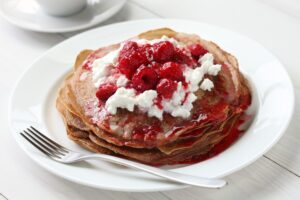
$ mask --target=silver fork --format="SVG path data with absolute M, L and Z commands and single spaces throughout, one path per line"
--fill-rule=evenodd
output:
M 47 156 L 56 161 L 62 163 L 67 163 L 67 164 L 89 159 L 98 159 L 140 170 L 157 176 L 162 177 L 171 181 L 183 184 L 202 187 L 209 188 L 221 188 L 227 184 L 226 180 L 218 179 L 213 179 L 205 178 L 178 173 L 150 166 L 132 161 L 125 159 L 113 156 L 102 154 L 98 154 L 92 153 L 86 154 L 75 152 L 59 144 L 46 136 L 36 129 L 31 126 L 20 133 L 26 140 L 43 153 Z

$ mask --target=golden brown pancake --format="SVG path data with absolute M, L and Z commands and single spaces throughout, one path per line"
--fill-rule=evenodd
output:
M 251 94 L 246 80 L 239 71 L 236 58 L 222 49 L 214 43 L 203 39 L 196 35 L 182 33 L 178 33 L 170 29 L 164 28 L 141 33 L 137 38 L 152 39 L 156 39 L 160 38 L 164 35 L 171 37 L 187 45 L 199 43 L 207 50 L 214 55 L 215 62 L 222 64 L 222 68 L 217 77 L 210 77 L 214 81 L 216 89 L 210 92 L 201 90 L 195 92 L 197 99 L 193 104 L 190 118 L 173 117 L 169 114 L 165 113 L 162 121 L 154 117 L 150 117 L 136 108 L 133 112 L 123 109 L 119 109 L 115 115 L 111 115 L 105 111 L 104 107 L 97 104 L 98 100 L 95 94 L 97 89 L 93 84 L 91 72 L 83 67 L 84 63 L 89 59 L 93 61 L 94 59 L 102 57 L 111 51 L 117 49 L 120 45 L 116 44 L 101 48 L 97 50 L 84 50 L 77 57 L 73 70 L 65 79 L 59 92 L 56 105 L 65 123 L 68 136 L 77 143 L 85 148 L 98 153 L 111 154 L 154 165 L 159 165 L 196 162 L 212 156 L 229 145 L 238 138 L 240 131 L 236 130 L 243 121 L 243 116 L 245 110 L 251 102 Z M 138 138 L 134 138 L 132 132 L 141 126 L 152 125 L 156 123 L 160 123 L 161 129 L 154 138 L 149 139 L 148 135 Z M 205 111 L 209 119 L 200 121 L 199 116 Z M 118 128 L 114 129 L 110 128 L 112 124 Z M 81 79 L 84 74 L 84 81 Z

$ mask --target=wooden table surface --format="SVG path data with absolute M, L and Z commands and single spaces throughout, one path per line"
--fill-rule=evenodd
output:
M 0 119 L 0 199 L 21 200 L 41 199 L 46 200 L 65 200 L 70 199 L 74 200 L 85 199 L 89 200 L 102 199 L 134 199 L 153 200 L 162 199 L 168 200 L 191 199 L 251 199 L 255 200 L 262 199 L 300 199 L 300 68 L 300 2 L 296 0 L 209 0 L 130 0 L 116 16 L 97 26 L 124 21 L 148 18 L 174 18 L 189 19 L 213 24 L 227 28 L 255 39 L 276 55 L 285 66 L 293 82 L 296 95 L 296 105 L 293 118 L 286 132 L 280 141 L 265 155 L 249 166 L 227 177 L 230 185 L 220 190 L 208 190 L 191 187 L 191 188 L 174 191 L 146 193 L 134 193 L 103 191 L 76 184 L 53 175 L 37 165 L 25 155 L 17 145 L 11 135 L 8 125 L 7 109 L 11 92 L 16 81 L 33 60 L 54 45 L 78 33 L 56 34 L 49 34 L 26 31 L 12 25 L 0 18 Z

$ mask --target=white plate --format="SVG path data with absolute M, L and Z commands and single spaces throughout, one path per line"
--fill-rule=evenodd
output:
M 67 138 L 62 120 L 55 108 L 54 102 L 57 94 L 58 88 L 66 74 L 70 69 L 78 53 L 83 49 L 91 48 L 92 49 L 121 41 L 147 30 L 162 27 L 169 27 L 177 31 L 199 34 L 204 38 L 214 41 L 222 47 L 237 57 L 241 68 L 254 84 L 254 102 L 257 110 L 254 121 L 246 133 L 233 145 L 218 156 L 200 163 L 192 165 L 172 168 L 172 171 L 206 177 L 223 177 L 244 167 L 260 157 L 276 143 L 284 132 L 291 118 L 294 106 L 294 94 L 291 82 L 281 63 L 268 51 L 255 41 L 231 31 L 215 26 L 191 21 L 154 19 L 128 22 L 111 25 L 95 29 L 78 35 L 59 44 L 48 51 L 31 65 L 19 81 L 12 95 L 9 118 L 13 134 L 17 142 L 28 155 L 41 166 L 58 175 L 72 181 L 99 188 L 122 191 L 152 191 L 178 189 L 186 186 L 168 182 L 151 175 L 115 165 L 99 161 L 94 161 L 72 165 L 65 165 L 52 161 L 37 151 L 19 136 L 19 132 L 30 125 L 36 126 L 52 138 L 72 149 L 80 151 L 84 151 Z
M 126 0 L 88 0 L 88 4 L 87 7 L 78 13 L 71 16 L 65 17 L 56 17 L 48 15 L 42 11 L 38 4 L 33 0 L 4 0 L 0 2 L 0 14 L 7 20 L 13 24 L 22 28 L 35 31 L 44 32 L 67 32 L 79 30 L 88 28 L 93 26 L 99 23 L 104 21 L 118 12 L 123 6 L 126 2 Z

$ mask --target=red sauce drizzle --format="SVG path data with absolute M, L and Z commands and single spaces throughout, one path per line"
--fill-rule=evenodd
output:
M 230 131 L 230 133 L 220 142 L 213 147 L 208 153 L 200 155 L 193 156 L 193 157 L 183 161 L 175 163 L 173 164 L 192 164 L 200 162 L 211 158 L 218 155 L 219 154 L 225 150 L 230 146 L 241 136 L 244 131 L 243 131 L 239 129 L 240 125 L 244 123 L 244 119 L 240 118 L 234 125 L 230 130 L 227 130 L 228 131 Z M 226 132 L 226 130 L 224 130 L 224 132 Z

